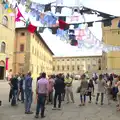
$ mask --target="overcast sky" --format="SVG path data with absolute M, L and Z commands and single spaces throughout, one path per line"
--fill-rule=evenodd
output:
M 41 34 L 45 41 L 51 49 L 54 52 L 55 56 L 80 56 L 97 55 L 101 55 L 102 51 L 101 50 L 93 49 L 89 49 L 83 48 L 82 50 L 76 47 L 70 46 L 72 45 L 67 44 L 62 41 L 57 37 L 51 33 L 48 29 L 45 29 L 43 33 Z M 89 8 L 90 8 L 103 12 L 118 16 L 120 15 L 120 12 L 116 12 L 119 10 L 120 11 L 120 6 L 119 8 L 120 3 L 120 0 L 78 0 L 69 0 L 69 3 L 68 0 L 63 0 L 63 5 L 69 6 L 73 6 L 79 3 L 81 3 L 85 6 Z M 101 40 L 102 36 L 101 23 L 94 23 L 93 27 L 91 28 L 90 29 L 95 36 L 100 40 Z M 71 10 L 66 8 L 64 8 L 61 14 L 66 16 L 71 15 Z M 54 1 L 56 0 L 32 0 L 32 1 L 38 2 L 42 4 L 46 4 Z M 89 21 L 99 19 L 95 17 L 97 16 L 86 16 L 86 20 Z M 18 23 L 17 26 L 21 26 L 22 24 Z

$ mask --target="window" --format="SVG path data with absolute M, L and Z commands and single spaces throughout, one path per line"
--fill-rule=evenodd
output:
M 64 61 L 64 60 L 65 59 L 61 60 Z
M 64 70 L 64 66 L 62 66 L 62 70 Z
M 2 24 L 7 27 L 8 25 L 8 20 L 7 16 L 4 16 L 2 20 Z
M 57 68 L 59 71 L 59 66 Z
M 79 59 L 76 60 L 79 61 Z
M 21 36 L 25 36 L 25 33 L 23 32 L 21 32 Z
M 66 60 L 69 61 L 69 59 Z
M 53 72 L 55 70 L 55 66 L 53 66 Z
M 72 70 L 74 70 L 74 66 L 72 66 Z
M 5 53 L 6 46 L 5 42 L 2 42 L 1 45 L 1 52 L 0 50 L 1 53 Z
M 79 66 L 77 66 L 77 70 L 80 70 Z
M 20 47 L 20 52 L 24 52 L 24 44 L 21 44 Z
M 69 70 L 69 66 L 67 66 L 67 70 Z
M 34 45 L 32 48 L 32 52 L 34 55 Z

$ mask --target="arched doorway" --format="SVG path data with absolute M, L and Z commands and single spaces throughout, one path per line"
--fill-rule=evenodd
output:
M 5 67 L 5 62 L 4 61 L 0 61 L 0 80 L 3 80 L 4 79 Z

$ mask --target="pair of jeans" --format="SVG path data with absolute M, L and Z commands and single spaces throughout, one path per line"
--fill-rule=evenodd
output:
M 17 96 L 18 90 L 12 89 L 12 97 L 11 104 L 12 106 L 16 105 L 17 101 Z
M 101 104 L 103 104 L 104 94 L 105 93 L 101 93 Z M 97 103 L 100 95 L 100 93 L 97 93 L 96 101 Z
M 58 102 L 58 108 L 61 108 L 61 93 L 57 93 L 55 90 L 54 101 L 54 108 L 56 108 L 57 101 L 57 97 L 58 99 L 59 104 Z
M 25 102 L 25 112 L 30 112 L 32 101 L 32 90 L 25 90 L 25 99 L 26 97 Z
M 84 99 L 84 104 L 86 101 L 86 94 L 82 95 L 80 95 L 81 104 L 82 102 L 83 104 L 83 97 Z
M 45 108 L 46 94 L 38 94 L 37 104 L 36 109 L 36 115 L 40 115 L 39 114 L 41 108 L 41 117 L 45 116 L 44 115 Z

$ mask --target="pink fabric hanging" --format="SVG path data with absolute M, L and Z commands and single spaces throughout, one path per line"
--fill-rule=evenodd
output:
M 6 70 L 8 70 L 8 62 L 9 58 L 6 58 Z

